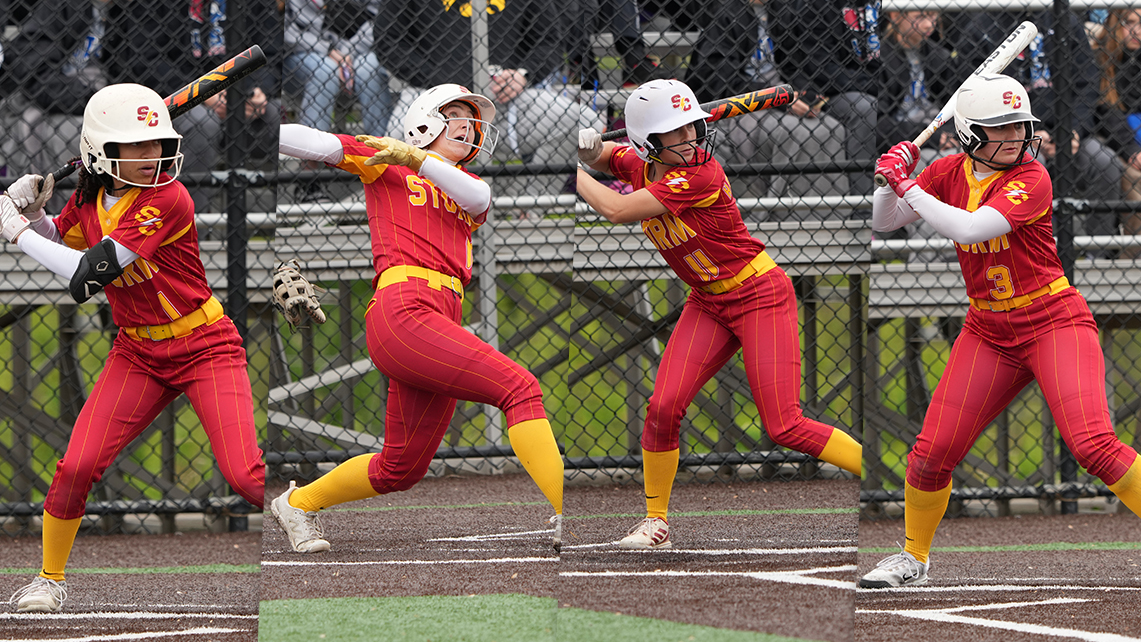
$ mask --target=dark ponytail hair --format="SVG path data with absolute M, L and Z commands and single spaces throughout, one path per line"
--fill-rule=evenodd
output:
M 95 202 L 98 197 L 99 188 L 104 185 L 98 179 L 87 170 L 86 166 L 81 165 L 78 171 L 77 179 L 76 198 L 76 206 L 81 206 L 86 203 Z M 72 161 L 78 161 L 80 157 L 76 157 Z

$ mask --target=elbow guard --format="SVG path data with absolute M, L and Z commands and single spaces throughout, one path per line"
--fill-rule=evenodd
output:
M 69 288 L 70 294 L 77 303 L 84 303 L 121 275 L 123 271 L 117 260 L 114 241 L 105 237 L 100 243 L 84 252 L 82 256 L 77 270 L 70 281 Z

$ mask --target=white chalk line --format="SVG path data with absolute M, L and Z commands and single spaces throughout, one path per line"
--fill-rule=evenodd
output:
M 516 558 L 467 559 L 463 560 L 388 560 L 366 561 L 299 561 L 293 560 L 271 561 L 263 561 L 261 566 L 378 566 L 389 565 L 393 566 L 426 565 L 498 564 L 541 562 L 559 562 L 557 557 L 523 557 Z
M 809 585 L 848 590 L 856 590 L 856 582 L 813 577 L 811 575 L 823 573 L 854 572 L 857 568 L 855 564 L 835 567 L 822 567 L 792 571 L 752 572 L 659 570 L 649 571 L 568 571 L 559 573 L 560 577 L 682 577 L 697 578 L 723 576 L 747 577 L 759 580 L 804 585 Z
M 1010 631 L 1058 637 L 1074 638 L 1090 642 L 1138 642 L 1138 638 L 1109 633 L 1084 631 L 1017 622 L 968 617 L 954 614 L 967 611 L 990 610 L 1061 604 L 1070 604 L 1096 601 L 1073 598 L 1054 598 L 1032 602 L 995 603 L 982 605 L 935 609 L 869 610 L 857 609 L 855 614 L 887 614 L 935 622 L 963 624 Z
M 801 555 L 855 553 L 859 550 L 854 546 L 840 547 L 783 548 L 708 549 L 692 549 L 678 548 L 656 549 L 616 549 L 612 552 L 623 554 L 681 554 L 719 556 L 742 555 Z M 597 545 L 585 545 L 563 546 L 563 550 L 583 547 L 618 546 L 618 541 Z
M 128 640 L 151 639 L 178 636 L 242 633 L 248 633 L 248 630 L 211 627 L 201 627 L 193 629 L 146 632 L 139 632 L 78 637 L 66 638 L 51 638 L 52 642 L 110 642 L 118 640 Z M 26 642 L 27 638 L 15 639 L 0 640 L 0 642 Z
M 926 585 L 917 586 L 871 589 L 860 589 L 860 594 L 915 593 L 930 593 L 979 592 L 1017 592 L 1047 590 L 1082 591 L 1105 592 L 1118 592 L 1141 591 L 1141 587 L 1084 586 L 1080 585 L 1053 585 L 1031 584 L 1023 585 L 1003 584 L 987 585 L 934 586 Z
M 430 542 L 465 541 L 483 541 L 496 540 L 519 539 L 528 539 L 538 535 L 545 535 L 549 536 L 553 535 L 553 529 L 542 530 L 491 534 L 481 535 L 472 535 L 457 537 L 433 538 L 424 540 Z
M 114 612 L 94 611 L 92 612 L 39 613 L 0 613 L 0 620 L 33 620 L 49 618 L 53 621 L 100 619 L 123 620 L 146 620 L 180 618 L 242 619 L 257 620 L 258 614 L 243 615 L 212 612 L 146 612 L 132 611 Z M 115 604 L 116 607 L 131 606 Z

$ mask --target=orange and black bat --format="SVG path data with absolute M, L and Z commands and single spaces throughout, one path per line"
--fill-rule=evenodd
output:
M 780 85 L 705 103 L 699 106 L 704 110 L 712 115 L 704 120 L 709 123 L 757 111 L 780 107 L 790 104 L 795 99 L 794 91 L 790 85 Z M 602 141 L 614 140 L 626 136 L 626 128 L 602 133 Z
M 164 99 L 172 120 L 201 104 L 207 99 L 227 89 L 256 70 L 265 65 L 267 60 L 259 45 L 254 45 L 201 76 Z M 57 182 L 74 172 L 83 163 L 79 160 L 75 160 L 53 172 L 53 176 Z

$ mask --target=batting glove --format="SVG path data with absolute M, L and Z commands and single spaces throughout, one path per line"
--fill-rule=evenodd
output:
M 591 165 L 599 160 L 603 152 L 603 142 L 600 133 L 593 128 L 579 129 L 578 140 L 578 156 L 580 160 L 587 165 Z
M 43 207 L 52 194 L 54 186 L 54 177 L 49 173 L 46 178 L 36 174 L 27 174 L 18 179 L 8 188 L 7 193 L 21 213 L 25 215 L 33 222 L 39 221 L 44 215 Z M 39 187 L 42 181 L 43 186 Z
M 4 195 L 0 197 L 0 227 L 3 237 L 11 243 L 15 243 L 20 235 L 30 227 L 32 223 L 27 217 L 22 214 L 10 197 Z
M 356 140 L 378 151 L 373 156 L 365 160 L 364 163 L 371 166 L 384 164 L 405 166 L 419 173 L 422 163 L 427 159 L 427 153 L 423 150 L 398 140 L 388 137 L 377 137 L 366 135 L 357 135 Z
M 887 153 L 896 155 L 907 163 L 906 173 L 909 175 L 915 171 L 919 158 L 919 148 L 913 143 L 909 141 L 903 141 L 896 144 L 889 149 Z
M 902 198 L 907 190 L 917 185 L 917 182 L 909 177 L 908 164 L 906 160 L 890 152 L 880 157 L 876 166 L 875 173 L 884 177 L 898 196 Z

